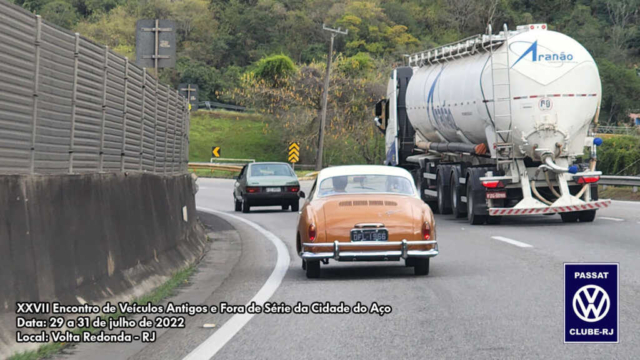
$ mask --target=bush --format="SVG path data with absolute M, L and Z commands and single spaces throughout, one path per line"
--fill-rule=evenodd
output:
M 369 54 L 361 52 L 351 57 L 348 57 L 338 61 L 338 67 L 340 71 L 346 75 L 351 76 L 355 76 L 362 75 L 369 71 L 373 69 L 374 66 L 373 61 Z
M 272 83 L 277 83 L 280 79 L 285 79 L 296 72 L 296 68 L 293 61 L 287 56 L 282 54 L 280 55 L 273 55 L 262 59 L 256 64 L 257 68 L 255 71 L 255 75 L 259 78 Z
M 598 169 L 608 175 L 636 175 L 640 174 L 640 137 L 628 136 L 614 136 L 604 140 L 604 144 L 598 148 Z

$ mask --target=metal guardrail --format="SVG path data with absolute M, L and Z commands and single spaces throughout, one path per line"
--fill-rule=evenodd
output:
M 640 186 L 640 176 L 614 176 L 605 175 L 601 176 L 598 182 L 599 185 L 624 186 Z
M 223 109 L 232 111 L 243 112 L 247 110 L 246 107 L 236 105 L 220 103 L 219 102 L 207 101 L 203 101 L 198 104 L 199 109 L 205 109 L 209 110 L 218 109 Z
M 254 163 L 256 159 L 244 159 L 222 158 L 211 158 L 209 163 L 216 164 L 221 164 L 234 165 L 241 166 L 241 167 L 249 163 Z
M 188 170 L 199 170 L 204 169 L 213 171 L 213 170 L 236 171 L 240 171 L 244 165 L 228 164 L 222 164 L 202 162 L 189 162 L 188 165 Z
M 211 163 L 203 162 L 189 162 L 188 165 L 188 171 L 203 170 L 210 170 L 212 173 L 214 170 L 233 171 L 240 171 L 245 164 L 240 165 L 232 164 Z M 298 179 L 300 180 L 314 180 L 318 173 L 314 171 L 306 174 Z
M 640 135 L 640 127 L 636 126 L 631 127 L 621 126 L 599 126 L 594 130 L 595 134 L 604 134 L 625 135 Z
M 94 42 L 44 21 L 40 17 L 4 0 L 0 0 L 0 162 L 0 174 L 71 173 L 137 171 L 146 171 L 156 173 L 178 173 L 187 171 L 189 117 L 186 99 L 125 58 Z

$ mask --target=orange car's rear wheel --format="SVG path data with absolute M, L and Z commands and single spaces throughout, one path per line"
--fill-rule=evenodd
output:
M 414 267 L 414 271 L 415 275 L 428 275 L 429 273 L 429 267 L 430 263 L 429 258 L 424 258 L 426 259 L 415 259 Z
M 307 278 L 318 278 L 320 275 L 320 261 L 306 261 L 306 274 Z

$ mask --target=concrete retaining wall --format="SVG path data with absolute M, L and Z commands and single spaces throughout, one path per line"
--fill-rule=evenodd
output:
M 100 303 L 108 299 L 122 299 L 140 295 L 163 282 L 176 270 L 196 261 L 204 251 L 205 238 L 203 230 L 197 219 L 192 179 L 189 175 L 166 176 L 140 173 L 130 174 L 117 173 L 55 176 L 0 176 L 0 359 L 17 349 L 15 342 L 15 301 L 59 301 L 64 304 Z M 183 207 L 186 207 L 187 221 L 183 220 Z

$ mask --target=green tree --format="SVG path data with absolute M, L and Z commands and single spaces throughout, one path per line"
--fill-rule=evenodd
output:
M 56 0 L 48 3 L 43 6 L 40 13 L 42 17 L 55 24 L 64 28 L 70 29 L 74 26 L 79 19 L 78 13 L 77 13 L 75 8 L 69 3 L 65 1 L 61 0 Z
M 602 90 L 603 94 L 601 106 L 601 118 L 605 124 L 613 125 L 622 124 L 631 120 L 626 116 L 630 111 L 637 108 L 640 103 L 640 77 L 637 76 L 635 70 L 625 68 L 605 59 L 598 59 L 598 63 L 602 84 Z

